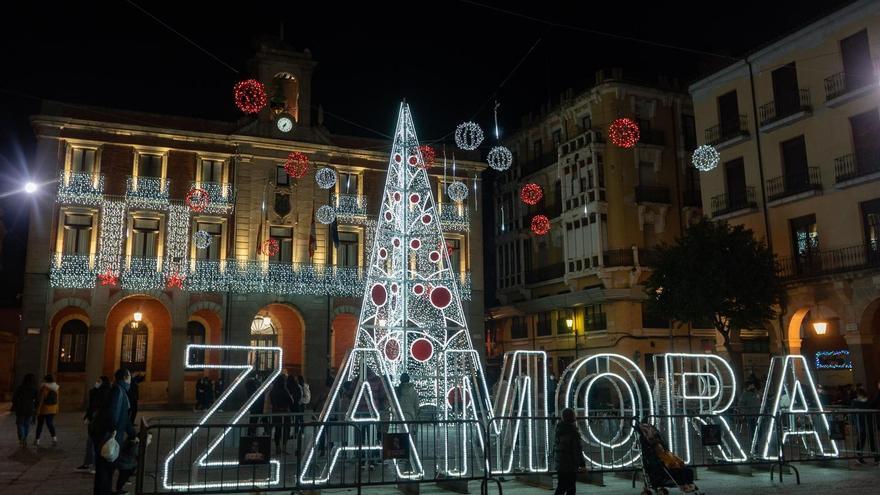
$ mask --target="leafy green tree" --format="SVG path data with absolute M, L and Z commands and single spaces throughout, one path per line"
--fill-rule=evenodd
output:
M 724 222 L 715 222 L 704 218 L 700 222 L 690 226 L 674 245 L 660 246 L 656 264 L 646 284 L 645 290 L 648 296 L 648 309 L 662 316 L 682 323 L 703 324 L 709 321 L 722 337 L 724 346 L 730 355 L 734 369 L 742 377 L 742 365 L 740 353 L 731 348 L 731 340 L 743 329 L 764 328 L 777 314 L 775 307 L 783 301 L 785 292 L 776 272 L 775 256 L 763 242 L 756 240 L 752 231 L 741 226 L 731 226 Z

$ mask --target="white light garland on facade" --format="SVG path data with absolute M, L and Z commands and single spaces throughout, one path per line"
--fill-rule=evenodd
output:
M 129 208 L 144 209 L 164 209 L 168 207 L 169 203 L 169 180 L 155 177 L 127 177 L 126 199 L 126 203 Z
M 504 146 L 495 146 L 489 151 L 487 158 L 487 164 L 493 169 L 499 171 L 505 171 L 512 165 L 513 157 L 512 152 Z
M 469 192 L 468 187 L 464 183 L 457 181 L 447 184 L 446 192 L 449 198 L 453 201 L 457 202 L 461 202 L 465 200 L 468 196 Z
M 701 171 L 710 171 L 717 167 L 720 160 L 720 154 L 712 145 L 702 145 L 697 147 L 692 156 L 692 162 L 695 168 Z
M 99 206 L 103 200 L 104 180 L 104 175 L 89 174 L 82 172 L 66 172 L 62 171 L 59 177 L 56 201 L 62 204 L 73 204 Z
M 477 149 L 484 139 L 484 135 L 482 130 L 479 125 L 473 122 L 463 122 L 457 126 L 455 133 L 455 141 L 457 146 L 464 150 L 473 150 Z
M 332 187 L 336 184 L 337 180 L 337 173 L 331 168 L 324 167 L 320 169 L 316 172 L 315 179 L 318 186 L 323 189 L 328 189 Z
M 333 223 L 336 219 L 336 213 L 335 209 L 331 206 L 327 205 L 323 205 L 318 208 L 315 214 L 316 220 L 320 223 L 325 224 L 329 224 Z

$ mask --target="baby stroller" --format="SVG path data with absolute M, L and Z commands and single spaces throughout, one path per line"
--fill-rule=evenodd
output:
M 694 473 L 692 469 L 687 467 L 677 456 L 669 452 L 658 429 L 646 421 L 634 425 L 639 437 L 638 444 L 642 454 L 642 473 L 645 486 L 641 495 L 651 495 L 652 491 L 658 495 L 669 495 L 667 488 L 678 487 L 682 492 L 702 495 L 702 493 L 694 483 Z

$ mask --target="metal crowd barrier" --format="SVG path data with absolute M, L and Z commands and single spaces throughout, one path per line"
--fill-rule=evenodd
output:
M 318 422 L 313 414 L 247 415 L 233 425 L 234 414 L 223 413 L 203 424 L 191 418 L 156 418 L 141 423 L 136 493 L 239 493 L 347 488 L 413 483 L 459 484 L 479 480 L 483 494 L 493 482 L 500 492 L 507 477 L 534 474 L 548 477 L 556 474 L 554 448 L 557 417 L 504 417 L 418 421 L 336 421 Z M 638 419 L 651 421 L 659 430 L 665 443 L 692 468 L 722 469 L 743 466 L 768 469 L 772 479 L 778 470 L 780 480 L 789 467 L 800 484 L 796 463 L 872 462 L 880 457 L 880 410 L 836 410 L 776 414 L 667 415 L 639 418 L 601 413 L 577 419 L 589 473 L 631 473 L 634 481 L 641 471 L 641 451 L 635 426 Z M 396 461 L 382 460 L 382 439 L 393 440 L 408 429 L 414 444 Z M 256 454 L 255 461 L 264 461 L 267 447 L 271 452 L 271 463 L 242 464 L 238 461 Z M 764 433 L 755 446 L 755 433 Z M 276 445 L 275 438 L 289 441 Z

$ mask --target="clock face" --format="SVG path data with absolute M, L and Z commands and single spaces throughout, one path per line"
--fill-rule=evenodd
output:
M 277 119 L 277 128 L 282 132 L 288 132 L 292 130 L 293 126 L 293 122 L 291 118 L 287 116 L 282 116 Z

